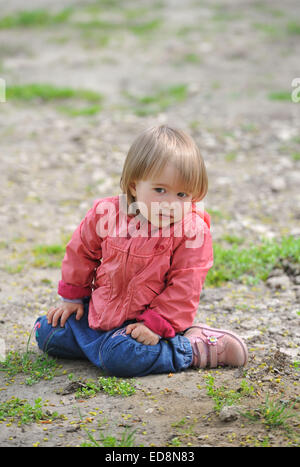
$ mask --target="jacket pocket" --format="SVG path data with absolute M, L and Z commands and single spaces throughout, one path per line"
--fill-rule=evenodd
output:
M 96 274 L 94 295 L 96 291 L 96 294 L 101 297 L 103 301 L 108 302 L 110 299 L 112 291 L 112 284 L 110 279 L 108 275 L 104 271 L 100 271 L 101 267 L 100 267 Z
M 138 311 L 143 311 L 146 306 L 150 305 L 153 299 L 157 297 L 160 293 L 156 284 L 142 284 L 137 286 L 132 294 L 131 298 L 130 309 L 131 313 Z

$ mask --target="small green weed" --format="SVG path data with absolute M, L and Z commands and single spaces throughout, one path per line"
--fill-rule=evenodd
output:
M 182 445 L 182 444 L 181 440 L 177 437 L 173 437 L 170 442 L 169 445 L 171 447 L 181 447 Z
M 67 115 L 71 117 L 86 116 L 91 116 L 95 115 L 101 111 L 101 106 L 99 105 L 93 105 L 95 106 L 91 106 L 79 108 L 72 107 L 62 106 L 57 107 L 58 110 Z
M 98 422 L 99 430 L 98 441 L 83 424 L 82 428 L 85 430 L 90 441 L 84 441 L 81 445 L 81 447 L 133 447 L 135 444 L 134 436 L 137 430 L 136 429 L 131 431 L 129 427 L 125 427 L 125 428 L 119 439 L 109 433 L 104 436 L 100 430 L 102 425 L 101 421 Z M 81 414 L 79 410 L 79 417 L 83 422 Z
M 247 411 L 241 414 L 252 421 L 260 420 L 267 428 L 276 428 L 280 427 L 288 431 L 291 429 L 287 422 L 289 419 L 297 417 L 298 418 L 299 416 L 291 410 L 295 404 L 292 405 L 283 403 L 281 400 L 270 399 L 267 393 L 264 403 L 259 406 L 258 409 Z
M 6 90 L 6 96 L 7 100 L 12 99 L 22 101 L 33 101 L 38 99 L 44 101 L 44 102 L 56 100 L 79 99 L 90 102 L 98 102 L 103 98 L 98 92 L 86 89 L 75 89 L 67 87 L 60 87 L 45 83 L 30 83 L 21 85 L 8 86 Z
M 58 87 L 51 84 L 43 83 L 31 83 L 22 85 L 8 86 L 6 90 L 6 99 L 18 102 L 42 102 L 46 103 L 53 102 L 70 101 L 71 99 L 74 105 L 70 107 L 65 105 L 57 106 L 57 110 L 69 115 L 70 116 L 85 116 L 94 115 L 103 109 L 100 104 L 103 99 L 103 95 L 95 91 L 87 89 L 75 89 L 67 87 Z M 93 104 L 86 106 L 82 106 L 82 103 Z
M 120 395 L 124 397 L 133 395 L 136 391 L 135 387 L 133 384 L 134 380 L 129 380 L 129 381 L 115 377 L 101 377 L 97 380 L 99 381 L 100 388 L 110 395 L 116 396 Z
M 287 91 L 283 90 L 284 91 L 274 91 L 269 93 L 268 96 L 269 100 L 284 101 L 288 101 L 292 102 L 291 91 Z
M 115 436 L 109 435 L 104 436 L 100 431 L 99 434 L 99 440 L 96 440 L 94 436 L 85 428 L 84 428 L 89 438 L 90 442 L 86 441 L 81 444 L 81 447 L 134 447 L 134 437 L 136 430 L 131 431 L 127 426 L 119 439 L 118 440 Z
M 242 380 L 239 390 L 235 390 L 227 389 L 223 384 L 220 388 L 215 387 L 215 378 L 210 374 L 204 376 L 206 380 L 206 385 L 207 393 L 213 400 L 215 404 L 214 409 L 218 414 L 223 406 L 233 405 L 239 401 L 242 397 L 251 395 L 254 391 L 254 387 L 251 385 L 250 387 L 246 380 Z
M 118 440 L 115 436 L 109 435 L 104 436 L 100 431 L 99 434 L 99 440 L 96 440 L 94 436 L 84 427 L 90 441 L 91 442 L 85 441 L 81 443 L 81 447 L 134 447 L 134 437 L 136 430 L 131 431 L 127 426 L 119 439 Z
M 39 355 L 28 351 L 23 354 L 17 351 L 9 352 L 5 360 L 0 363 L 0 371 L 5 372 L 10 378 L 20 373 L 26 375 L 25 384 L 32 385 L 36 383 L 42 379 L 46 380 L 50 380 L 56 375 L 58 367 L 56 360 L 46 354 Z
M 295 152 L 291 154 L 292 159 L 296 161 L 299 161 L 300 159 L 300 152 Z
M 289 21 L 286 27 L 286 30 L 289 35 L 300 35 L 300 23 L 295 22 L 291 21 L 290 23 Z
M 138 23 L 140 22 L 134 23 L 128 22 L 127 25 L 128 30 L 132 32 L 137 35 L 143 35 L 151 33 L 156 30 L 160 27 L 162 23 L 161 19 L 157 18 L 149 21 Z
M 188 92 L 187 85 L 183 84 L 178 84 L 180 85 L 171 86 L 165 89 L 160 90 L 155 94 L 141 97 L 137 97 L 133 95 L 128 93 L 124 93 L 125 96 L 131 99 L 135 107 L 135 111 L 136 115 L 143 116 L 152 114 L 156 114 L 179 102 L 184 101 L 187 97 Z
M 53 268 L 59 268 L 63 259 L 65 252 L 65 245 L 37 245 L 30 250 L 34 256 L 34 259 L 31 266 L 37 267 L 41 267 L 46 268 L 46 267 Z
M 10 15 L 0 18 L 0 29 L 22 28 L 33 27 L 50 26 L 63 23 L 68 20 L 68 19 L 72 13 L 72 8 L 66 8 L 61 11 L 57 13 L 53 14 L 44 9 L 40 9 L 24 11 L 20 11 Z
M 273 239 L 264 239 L 260 245 L 251 245 L 247 248 L 240 248 L 236 241 L 230 248 L 225 248 L 216 242 L 214 245 L 214 265 L 208 272 L 206 280 L 207 285 L 218 286 L 228 281 L 236 280 L 241 281 L 250 285 L 256 284 L 267 279 L 270 272 L 280 259 L 289 259 L 289 261 L 296 263 L 300 261 L 300 239 L 292 236 L 287 236 L 278 241 Z
M 115 377 L 99 377 L 97 381 L 89 379 L 81 383 L 76 393 L 75 397 L 78 398 L 92 397 L 101 391 L 103 391 L 110 395 L 114 396 L 118 396 L 127 397 L 133 395 L 136 391 L 133 379 L 127 380 Z
M 49 413 L 51 412 L 44 413 L 42 407 L 43 403 L 41 398 L 37 398 L 34 402 L 34 404 L 32 407 L 27 401 L 17 398 L 13 397 L 6 401 L 0 403 L 0 421 L 18 422 L 18 425 L 28 424 L 34 422 L 51 418 L 58 418 L 58 412 Z
M 187 438 L 188 437 L 192 437 L 195 435 L 194 430 L 195 426 L 197 422 L 197 418 L 195 418 L 191 421 L 185 417 L 183 418 L 177 422 L 172 423 L 171 426 L 176 429 L 177 433 L 176 437 L 172 438 L 170 445 L 171 446 L 180 446 L 181 444 L 181 438 L 183 437 Z M 179 442 L 180 444 L 177 443 Z

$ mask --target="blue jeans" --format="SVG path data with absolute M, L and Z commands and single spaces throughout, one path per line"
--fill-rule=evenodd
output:
M 140 343 L 125 333 L 125 326 L 136 321 L 132 320 L 124 322 L 120 327 L 107 331 L 97 331 L 90 328 L 88 324 L 88 315 L 89 299 L 84 299 L 84 316 L 77 322 L 74 314 L 69 317 L 64 327 L 49 325 L 46 316 L 39 317 L 35 323 L 36 337 L 39 348 L 50 355 L 63 358 L 87 359 L 110 375 L 124 377 L 144 376 L 150 374 L 177 372 L 190 367 L 192 362 L 192 348 L 188 338 L 178 334 L 173 338 L 167 340 L 161 339 L 159 343 L 153 346 Z

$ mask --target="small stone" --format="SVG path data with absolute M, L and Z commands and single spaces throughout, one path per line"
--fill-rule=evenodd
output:
M 300 285 L 300 275 L 296 275 L 294 278 L 294 282 L 296 285 Z
M 275 177 L 272 181 L 271 186 L 271 190 L 274 192 L 278 192 L 284 190 L 286 187 L 286 183 L 284 179 L 285 178 L 279 177 Z
M 219 414 L 219 416 L 220 420 L 227 423 L 235 420 L 238 419 L 239 415 L 239 409 L 237 406 L 231 405 L 233 406 L 224 406 L 221 410 Z
M 288 277 L 289 276 L 283 275 L 281 276 L 277 276 L 268 278 L 266 282 L 266 285 L 272 289 L 285 289 L 290 287 L 290 281 Z

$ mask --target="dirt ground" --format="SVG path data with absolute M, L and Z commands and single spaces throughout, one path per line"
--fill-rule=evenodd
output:
M 0 179 L 0 353 L 6 355 L 11 351 L 25 352 L 29 334 L 36 318 L 58 301 L 57 284 L 60 278 L 60 266 L 36 261 L 34 250 L 37 245 L 61 245 L 73 231 L 96 199 L 119 193 L 119 179 L 124 158 L 133 139 L 144 128 L 163 122 L 184 129 L 194 137 L 202 151 L 209 175 L 209 190 L 204 207 L 211 213 L 213 240 L 220 244 L 226 235 L 242 237 L 245 245 L 260 244 L 263 238 L 278 239 L 287 234 L 300 236 L 300 137 L 300 105 L 285 96 L 293 91 L 292 82 L 299 74 L 299 1 L 191 1 L 163 0 L 155 2 L 133 0 L 128 2 L 27 0 L 27 11 L 43 8 L 53 15 L 66 7 L 72 7 L 72 13 L 64 22 L 0 28 L 0 76 L 8 86 L 36 83 L 97 91 L 103 95 L 102 110 L 92 115 L 72 116 L 61 111 L 55 102 L 10 100 L 0 103 L 1 166 Z M 250 285 L 237 281 L 226 282 L 220 287 L 203 287 L 197 320 L 219 327 L 229 328 L 244 337 L 249 349 L 249 363 L 245 369 L 190 370 L 172 375 L 155 375 L 135 379 L 136 393 L 130 396 L 113 396 L 101 391 L 93 397 L 78 399 L 70 386 L 70 373 L 77 380 L 97 379 L 102 373 L 87 362 L 62 360 L 56 377 L 30 385 L 24 384 L 24 374 L 8 377 L 5 372 L 0 372 L 0 404 L 14 396 L 32 403 L 40 397 L 50 412 L 58 412 L 62 417 L 21 425 L 8 419 L 0 423 L 0 446 L 79 446 L 88 440 L 87 430 L 97 439 L 110 435 L 119 440 L 125 429 L 134 430 L 134 446 L 299 446 L 299 363 L 300 273 L 283 267 L 273 274 L 277 279 Z M 224 418 L 216 409 L 208 381 L 214 376 L 214 389 L 224 387 L 243 395 L 236 403 L 233 415 Z M 267 397 L 286 405 L 295 416 L 287 420 L 289 428 L 268 424 L 260 409 Z M 140 97 L 157 95 L 160 90 L 180 85 L 185 86 L 184 99 L 174 98 L 165 106 L 161 98 L 141 110 Z M 12 0 L 1 7 L 1 17 L 14 16 L 24 8 L 24 2 Z M 72 107 L 87 105 L 72 99 L 63 103 Z M 256 417 L 253 422 L 241 414 L 251 410 Z M 128 27 L 146 23 L 148 28 Z M 29 350 L 38 351 L 32 340 Z M 250 390 L 244 394 L 245 383 Z

